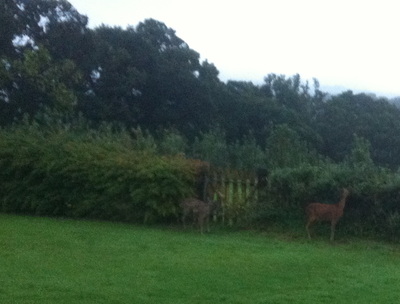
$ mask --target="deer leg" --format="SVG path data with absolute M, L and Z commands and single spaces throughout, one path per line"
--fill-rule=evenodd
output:
M 184 211 L 182 217 L 183 228 L 186 229 L 186 219 L 187 213 L 188 212 Z
M 332 221 L 331 224 L 331 232 L 330 241 L 334 241 L 334 237 L 335 231 L 336 222 L 334 221 Z
M 309 220 L 306 225 L 306 229 L 308 236 L 308 237 L 311 241 L 311 236 L 309 228 L 312 223 L 312 222 L 313 221 Z
M 203 233 L 204 218 L 203 217 L 199 215 L 198 220 L 198 222 L 200 229 L 201 234 L 203 234 Z
M 206 216 L 205 219 L 207 232 L 211 232 L 210 231 L 209 216 Z

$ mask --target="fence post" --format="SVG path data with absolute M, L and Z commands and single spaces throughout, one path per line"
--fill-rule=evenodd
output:
M 248 223 L 250 220 L 251 209 L 259 197 L 259 192 L 258 185 L 259 181 L 256 177 L 252 176 L 245 172 L 221 171 L 213 170 L 209 176 L 205 179 L 205 183 L 207 186 L 207 191 L 209 198 L 220 201 L 220 209 L 218 213 L 215 213 L 213 218 L 215 222 L 220 218 L 221 223 L 224 225 L 232 226 L 236 223 Z
M 245 207 L 245 220 L 248 224 L 249 220 L 249 214 L 250 204 L 252 204 L 251 199 L 252 201 L 251 192 L 251 183 L 250 178 L 247 178 L 245 184 L 245 204 L 244 209 Z M 255 188 L 254 189 L 255 191 Z
M 258 202 L 258 195 L 259 197 L 258 189 L 259 191 L 258 184 L 258 178 L 256 177 L 254 181 L 254 201 L 257 202 Z
M 229 178 L 228 183 L 229 181 L 228 188 L 228 204 L 230 208 L 230 212 L 227 214 L 229 214 L 228 223 L 229 226 L 233 226 L 233 221 L 232 210 L 234 194 L 234 182 L 232 178 Z
M 228 195 L 225 182 L 225 178 L 222 174 L 220 179 L 221 183 L 222 193 L 223 193 L 225 197 L 222 201 L 221 208 L 222 206 L 222 222 L 223 226 L 225 224 L 226 212 L 226 207 L 228 196 Z

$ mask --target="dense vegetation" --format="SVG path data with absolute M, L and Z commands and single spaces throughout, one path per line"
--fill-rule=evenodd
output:
M 335 201 L 338 187 L 351 187 L 352 193 L 344 222 L 348 233 L 360 235 L 371 234 L 397 239 L 400 231 L 399 180 L 398 171 L 400 163 L 400 109 L 385 99 L 349 91 L 333 96 L 321 91 L 317 79 L 311 85 L 298 75 L 289 76 L 268 74 L 262 84 L 240 81 L 222 82 L 218 77 L 218 69 L 211 63 L 200 60 L 200 56 L 162 22 L 150 19 L 125 29 L 103 25 L 94 29 L 87 28 L 87 17 L 80 14 L 66 0 L 0 0 L 0 150 L 1 206 L 3 211 L 52 215 L 79 216 L 135 221 L 143 221 L 176 217 L 177 201 L 192 191 L 198 163 L 187 159 L 201 159 L 217 167 L 253 171 L 261 167 L 268 171 L 268 185 L 256 207 L 251 209 L 251 224 L 264 223 L 291 225 L 302 221 L 302 205 L 311 200 Z
M 192 194 L 192 189 L 197 167 L 181 157 L 160 157 L 146 151 L 141 151 L 135 148 L 128 134 L 122 132 L 116 133 L 104 127 L 96 132 L 90 132 L 80 124 L 70 125 L 68 129 L 63 125 L 56 129 L 53 123 L 53 130 L 43 129 L 36 124 L 20 126 L 0 133 L 0 178 L 2 185 L 0 189 L 3 210 L 9 212 L 21 212 L 39 215 L 83 217 L 125 221 L 147 222 L 159 217 L 176 216 L 179 200 Z
M 400 130 L 399 109 L 384 99 L 364 94 L 353 94 L 350 90 L 334 97 L 320 91 L 318 81 L 314 80 L 311 88 L 309 83 L 302 81 L 300 75 L 289 77 L 271 74 L 266 76 L 263 84 L 257 85 L 250 82 L 236 81 L 221 82 L 218 76 L 218 70 L 212 63 L 199 61 L 200 55 L 175 34 L 174 30 L 159 21 L 150 19 L 126 29 L 104 25 L 95 29 L 87 28 L 87 18 L 75 10 L 67 1 L 22 0 L 2 0 L 1 5 L 0 44 L 0 124 L 5 126 L 20 118 L 26 113 L 34 115 L 46 106 L 64 112 L 80 113 L 96 125 L 105 121 L 122 124 L 128 128 L 139 126 L 153 133 L 167 128 L 176 130 L 191 143 L 202 133 L 218 129 L 229 144 L 242 143 L 250 139 L 262 148 L 266 147 L 274 131 L 283 124 L 310 149 L 335 161 L 341 161 L 350 152 L 354 134 L 368 140 L 371 145 L 371 157 L 377 164 L 397 170 L 399 164 L 400 140 L 398 135 Z

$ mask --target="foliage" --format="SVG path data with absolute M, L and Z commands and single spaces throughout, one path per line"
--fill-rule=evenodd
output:
M 233 144 L 229 146 L 230 158 L 230 166 L 237 169 L 244 170 L 248 170 L 255 171 L 259 168 L 265 167 L 266 161 L 266 154 L 263 150 L 257 143 L 255 138 L 251 135 L 245 137 L 242 142 L 238 141 Z
M 48 51 L 42 47 L 37 50 L 28 50 L 23 53 L 22 59 L 11 61 L 3 60 L 0 64 L 0 86 L 3 96 L 0 95 L 0 116 L 2 125 L 12 122 L 16 118 L 21 119 L 23 115 L 28 114 L 32 116 L 39 112 L 44 107 L 48 107 L 65 113 L 72 112 L 77 102 L 77 97 L 73 89 L 76 84 L 80 81 L 81 75 L 74 64 L 71 60 L 67 60 L 57 63 L 53 61 Z
M 400 110 L 386 100 L 365 94 L 354 94 L 350 91 L 334 96 L 329 96 L 320 90 L 319 81 L 314 79 L 314 89 L 297 74 L 290 77 L 274 74 L 267 75 L 261 85 L 240 81 L 221 82 L 218 77 L 219 71 L 212 63 L 200 61 L 200 54 L 188 46 L 173 30 L 160 21 L 149 19 L 128 28 L 101 26 L 95 29 L 87 29 L 87 17 L 81 14 L 66 0 L 33 0 L 28 2 L 20 0 L 2 2 L 1 32 L 3 39 L 0 46 L 0 95 L 1 125 L 8 125 L 25 114 L 33 115 L 41 105 L 58 107 L 67 112 L 72 108 L 99 126 L 104 121 L 125 125 L 128 129 L 140 127 L 154 135 L 161 129 L 175 130 L 185 138 L 189 144 L 197 138 L 201 138 L 215 126 L 220 129 L 229 145 L 246 142 L 246 136 L 253 136 L 256 145 L 263 150 L 281 126 L 285 126 L 296 133 L 296 142 L 302 142 L 307 151 L 314 151 L 337 162 L 343 161 L 350 151 L 354 133 L 371 143 L 371 158 L 375 163 L 396 170 L 399 166 L 400 142 L 397 135 L 400 131 Z M 15 43 L 17 37 L 26 39 L 25 43 Z M 295 156 L 281 155 L 294 161 Z
M 149 19 L 125 29 L 103 25 L 94 29 L 87 28 L 87 17 L 80 14 L 67 0 L 2 0 L 0 6 L 0 125 L 5 127 L 1 132 L 0 152 L 2 205 L 5 210 L 40 214 L 82 216 L 140 221 L 172 216 L 177 211 L 174 199 L 189 194 L 195 170 L 201 160 L 222 169 L 255 171 L 261 168 L 269 171 L 268 184 L 260 193 L 260 202 L 254 209 L 254 219 L 271 223 L 295 226 L 302 221 L 302 206 L 311 200 L 333 203 L 337 200 L 339 187 L 351 187 L 351 195 L 342 220 L 346 233 L 358 235 L 376 235 L 393 239 L 399 234 L 399 199 L 400 109 L 384 98 L 349 91 L 333 96 L 321 91 L 318 80 L 314 79 L 314 89 L 297 74 L 292 76 L 267 74 L 262 85 L 244 81 L 220 81 L 218 67 L 206 61 L 170 28 L 160 21 Z M 182 155 L 199 160 L 187 161 Z M 13 125 L 17 120 L 21 125 Z
M 91 46 L 91 41 L 89 31 L 86 27 L 88 22 L 88 18 L 80 14 L 67 0 L 32 0 L 28 1 L 22 0 L 5 0 L 7 9 L 5 13 L 8 17 L 12 16 L 13 22 L 12 21 L 13 38 L 18 37 L 24 37 L 29 39 L 29 43 L 17 44 L 14 53 L 8 54 L 13 57 L 18 57 L 18 52 L 28 49 L 34 49 L 41 44 L 50 51 L 51 56 L 57 60 L 64 59 L 68 59 L 73 60 L 76 64 L 81 65 L 90 58 L 89 53 Z M 7 43 L 12 44 L 13 41 L 8 40 Z
M 158 145 L 158 150 L 160 154 L 165 155 L 177 155 L 179 154 L 184 155 L 186 151 L 188 148 L 188 144 L 186 139 L 177 130 L 173 129 L 164 129 L 160 134 L 160 139 Z
M 266 194 L 262 196 L 255 208 L 254 221 L 269 226 L 277 225 L 284 228 L 302 226 L 304 222 L 304 207 L 311 202 L 318 202 L 330 204 L 338 202 L 340 197 L 340 189 L 344 187 L 349 189 L 350 193 L 340 225 L 339 233 L 360 236 L 378 236 L 392 241 L 398 239 L 398 215 L 400 211 L 399 197 L 400 181 L 399 176 L 385 169 L 376 166 L 371 163 L 366 150 L 363 150 L 364 155 L 360 162 L 349 164 L 345 163 L 337 164 L 326 162 L 318 165 L 304 164 L 297 167 L 283 168 L 272 170 L 269 176 L 268 188 L 263 189 Z M 352 151 L 353 159 L 360 154 L 360 149 L 367 147 L 366 142 L 359 138 L 355 138 L 355 145 Z
M 193 150 L 192 155 L 196 158 L 204 160 L 213 164 L 220 167 L 224 167 L 228 165 L 228 155 L 229 151 L 224 132 L 220 129 L 217 128 L 206 133 L 202 133 L 200 138 L 196 138 L 193 144 L 192 148 Z
M 371 157 L 375 163 L 394 169 L 397 169 L 399 165 L 397 156 L 399 152 L 399 140 L 397 136 L 392 136 L 400 131 L 400 125 L 399 121 L 400 109 L 391 104 L 386 99 L 377 99 L 365 94 L 358 94 L 356 95 L 349 91 L 334 97 L 325 104 L 321 105 L 315 118 L 317 130 L 324 139 L 320 152 L 335 160 L 342 161 L 350 151 L 354 134 L 369 141 L 371 145 Z
M 160 157 L 148 151 L 137 150 L 126 132 L 115 133 L 109 128 L 97 131 L 74 132 L 63 127 L 43 130 L 39 125 L 26 123 L 25 125 L 4 129 L 0 133 L 0 168 L 2 210 L 9 212 L 20 212 L 40 215 L 86 217 L 112 220 L 135 221 L 155 221 L 177 215 L 179 200 L 191 194 L 194 182 L 195 168 L 185 159 L 178 157 Z
M 154 154 L 157 150 L 157 144 L 154 138 L 149 132 L 148 130 L 144 131 L 139 127 L 137 128 L 132 130 L 134 141 L 133 143 L 135 150 L 142 151 L 142 152 Z
M 315 153 L 309 152 L 306 143 L 302 141 L 296 131 L 293 130 L 286 125 L 278 125 L 272 131 L 267 143 L 267 154 L 269 166 L 271 168 L 275 168 L 296 167 L 303 163 L 309 163 L 319 158 Z
M 363 169 L 368 170 L 368 168 L 370 168 L 374 167 L 373 161 L 370 154 L 370 148 L 371 146 L 369 141 L 365 139 L 354 134 L 354 138 L 353 147 L 349 156 L 348 157 L 347 161 L 351 167 L 358 169 L 358 170 Z

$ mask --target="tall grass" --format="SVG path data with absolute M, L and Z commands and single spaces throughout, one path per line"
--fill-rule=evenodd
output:
M 194 231 L 184 232 L 179 229 L 157 229 L 105 222 L 80 221 L 0 215 L 0 303 L 7 303 L 215 303 L 396 303 L 400 297 L 399 285 L 400 281 L 400 256 L 398 247 L 358 241 L 333 245 L 323 241 L 285 240 L 276 237 L 245 232 L 227 233 L 219 232 L 202 236 Z

